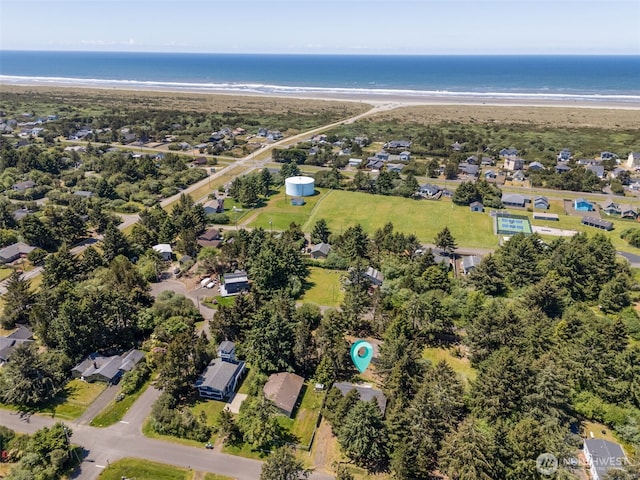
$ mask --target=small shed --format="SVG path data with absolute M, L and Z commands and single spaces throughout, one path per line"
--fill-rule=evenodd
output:
M 477 201 L 475 201 L 470 204 L 470 210 L 473 212 L 484 212 L 484 207 L 482 203 Z

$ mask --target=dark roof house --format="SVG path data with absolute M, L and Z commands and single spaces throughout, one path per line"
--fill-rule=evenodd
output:
M 246 271 L 237 271 L 233 273 L 228 273 L 223 276 L 223 281 L 221 287 L 220 286 L 221 295 L 224 296 L 232 295 L 249 289 L 249 282 L 248 277 Z
M 585 216 L 582 219 L 582 224 L 609 231 L 613 229 L 613 222 L 603 220 L 599 218 Z
M 334 383 L 333 387 L 338 389 L 341 392 L 342 396 L 346 396 L 350 391 L 355 390 L 358 392 L 360 400 L 366 402 L 375 399 L 383 415 L 385 414 L 387 401 L 386 397 L 382 391 L 375 388 L 368 384 L 355 384 L 347 382 Z
M 513 194 L 503 193 L 501 200 L 504 206 L 517 207 L 524 207 L 528 200 L 523 196 L 518 194 Z
M 319 243 L 311 248 L 310 256 L 315 259 L 322 258 L 326 258 L 330 252 L 331 248 L 331 245 L 326 243 Z
M 94 353 L 90 355 L 74 367 L 71 371 L 73 377 L 82 379 L 90 383 L 96 381 L 111 383 L 117 381 L 122 374 L 130 370 L 144 358 L 144 353 L 138 350 L 132 350 L 122 355 L 104 356 L 98 353 Z
M 0 336 L 0 365 L 9 361 L 11 355 L 16 348 L 22 345 L 30 343 L 33 341 L 33 335 L 30 329 L 23 325 L 19 325 L 17 330 L 6 336 Z
M 231 341 L 225 340 L 220 343 L 217 350 L 218 356 L 223 360 L 232 362 L 236 360 L 235 353 L 235 343 Z
M 36 184 L 35 182 L 31 180 L 26 180 L 28 181 L 18 182 L 16 183 L 12 186 L 13 190 L 18 191 L 24 191 L 28 189 L 33 188 L 37 185 Z
M 26 257 L 29 253 L 35 249 L 35 247 L 30 246 L 22 242 L 18 242 L 0 249 L 0 264 L 4 264 L 9 263 L 20 258 Z
M 373 285 L 377 285 L 378 286 L 382 285 L 384 278 L 382 273 L 376 269 L 372 267 L 368 267 L 364 275 Z
M 621 446 L 613 442 L 602 439 L 586 439 L 584 442 L 584 453 L 590 469 L 591 476 L 593 480 L 603 480 L 611 470 L 620 469 L 628 464 L 628 460 Z
M 297 400 L 304 383 L 304 378 L 296 374 L 285 372 L 270 375 L 268 380 L 263 389 L 265 397 L 273 401 L 277 408 L 290 418 L 295 408 Z
M 218 400 L 228 399 L 234 394 L 240 379 L 245 370 L 245 362 L 235 362 L 225 361 L 220 358 L 215 358 L 210 363 L 196 381 L 195 386 L 198 390 L 200 397 Z
M 220 246 L 222 242 L 221 235 L 219 230 L 215 228 L 210 228 L 198 237 L 197 244 L 203 247 L 208 246 L 216 248 Z
M 465 275 L 470 273 L 473 270 L 481 263 L 482 259 L 478 256 L 466 256 L 462 258 L 461 264 L 462 268 Z

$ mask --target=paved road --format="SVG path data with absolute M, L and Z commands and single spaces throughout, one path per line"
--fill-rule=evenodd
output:
M 77 423 L 66 422 L 73 432 L 72 441 L 85 449 L 86 455 L 80 467 L 74 474 L 72 478 L 79 480 L 94 480 L 109 463 L 127 457 L 133 457 L 192 469 L 198 471 L 211 472 L 229 476 L 238 480 L 254 480 L 259 478 L 262 462 L 195 447 L 190 447 L 144 437 L 140 429 L 151 410 L 151 406 L 161 392 L 150 386 L 141 396 L 120 423 L 104 429 L 100 429 Z M 0 424 L 22 433 L 32 433 L 41 428 L 52 425 L 57 420 L 46 417 L 34 416 L 28 417 L 28 421 L 16 413 L 0 409 Z M 334 478 L 323 474 L 315 473 L 310 477 L 314 480 L 328 480 Z

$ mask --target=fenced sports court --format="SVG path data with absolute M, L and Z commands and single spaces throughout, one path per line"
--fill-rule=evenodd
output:
M 529 217 L 523 215 L 519 215 L 502 212 L 497 212 L 495 215 L 495 230 L 497 235 L 514 235 L 520 233 L 527 235 L 531 235 L 533 232 Z

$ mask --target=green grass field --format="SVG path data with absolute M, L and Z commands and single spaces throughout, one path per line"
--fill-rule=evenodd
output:
M 123 478 L 139 480 L 195 480 L 196 478 L 206 480 L 234 480 L 230 477 L 224 476 L 211 473 L 207 473 L 203 476 L 199 476 L 195 471 L 170 465 L 153 462 L 146 460 L 131 458 L 126 458 L 112 463 L 97 477 L 101 480 L 120 480 Z
M 363 193 L 338 190 L 322 191 L 320 195 L 304 198 L 308 203 L 300 207 L 292 206 L 285 201 L 282 193 L 273 197 L 267 206 L 263 208 L 251 224 L 252 227 L 269 228 L 269 221 L 272 221 L 273 229 L 284 230 L 293 221 L 302 225 L 303 230 L 309 232 L 317 220 L 324 218 L 332 232 L 339 233 L 350 226 L 360 223 L 367 232 L 371 233 L 391 221 L 397 231 L 415 234 L 422 242 L 431 243 L 438 232 L 448 225 L 459 245 L 467 247 L 492 248 L 497 247 L 497 238 L 494 234 L 491 219 L 488 215 L 470 212 L 468 207 L 454 205 L 448 198 L 438 201 L 415 200 L 398 197 L 374 195 Z
M 311 441 L 314 429 L 321 409 L 324 396 L 324 392 L 315 392 L 312 384 L 307 382 L 303 387 L 301 403 L 297 410 L 290 432 L 296 437 L 299 444 L 304 446 L 308 445 Z
M 430 347 L 428 347 L 423 350 L 422 358 L 430 361 L 434 365 L 443 360 L 444 360 L 452 367 L 454 371 L 462 377 L 467 383 L 475 379 L 477 375 L 477 371 L 472 367 L 468 359 L 455 357 L 449 349 Z
M 226 403 L 222 401 L 210 400 L 198 400 L 194 405 L 190 407 L 192 411 L 196 416 L 200 416 L 200 412 L 205 412 L 207 419 L 207 424 L 211 426 L 215 426 L 217 420 L 220 413 L 225 407 Z
M 323 306 L 338 307 L 341 303 L 344 297 L 344 293 L 341 286 L 340 278 L 345 272 L 325 269 L 317 267 L 310 267 L 308 276 L 305 282 L 305 290 L 303 295 L 300 299 L 301 302 L 310 303 Z
M 150 385 L 150 380 L 137 391 L 132 394 L 125 396 L 120 402 L 113 401 L 106 406 L 90 423 L 91 426 L 100 427 L 106 427 L 114 424 L 120 421 L 139 397 L 146 389 Z
M 100 394 L 106 388 L 106 384 L 102 383 L 89 383 L 76 379 L 69 381 L 60 395 L 47 404 L 39 408 L 37 412 L 44 415 L 49 415 L 54 418 L 66 420 L 73 420 L 79 417 L 86 409 Z

